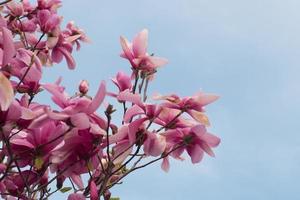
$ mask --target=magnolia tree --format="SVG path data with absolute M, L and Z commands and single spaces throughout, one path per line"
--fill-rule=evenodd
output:
M 143 30 L 135 36 L 131 43 L 125 37 L 120 37 L 122 51 L 121 56 L 129 61 L 131 74 L 126 74 L 119 71 L 111 81 L 117 88 L 113 91 L 107 91 L 106 83 L 102 81 L 95 96 L 91 97 L 89 93 L 89 85 L 87 81 L 80 81 L 77 94 L 68 95 L 61 83 L 61 77 L 54 83 L 42 83 L 43 67 L 61 63 L 64 59 L 71 70 L 75 68 L 75 62 L 72 53 L 74 49 L 79 50 L 81 42 L 89 41 L 83 31 L 70 22 L 65 27 L 61 27 L 62 17 L 58 15 L 57 10 L 61 5 L 61 0 L 39 0 L 34 4 L 27 0 L 16 1 L 8 0 L 0 3 L 1 8 L 0 23 L 0 189 L 1 197 L 5 199 L 46 199 L 57 192 L 69 192 L 68 200 L 76 200 L 89 198 L 93 200 L 102 198 L 106 200 L 112 199 L 110 189 L 121 182 L 129 174 L 156 162 L 160 162 L 162 170 L 168 171 L 170 166 L 169 159 L 183 160 L 182 154 L 186 151 L 190 158 L 192 163 L 199 163 L 203 157 L 204 153 L 214 157 L 212 149 L 220 143 L 220 139 L 207 131 L 210 122 L 204 112 L 204 106 L 215 101 L 219 97 L 201 92 L 189 97 L 180 97 L 174 94 L 165 96 L 159 95 L 153 96 L 151 102 L 147 101 L 147 89 L 156 74 L 158 68 L 166 64 L 167 60 L 147 53 L 147 46 L 148 30 Z M 57 111 L 46 104 L 36 101 L 34 97 L 43 92 L 49 92 L 52 96 L 52 100 L 58 107 Z M 116 107 L 120 107 L 122 119 L 117 120 L 113 119 Z M 111 103 L 104 100 L 107 96 L 112 97 Z M 104 112 L 97 111 L 102 105 Z

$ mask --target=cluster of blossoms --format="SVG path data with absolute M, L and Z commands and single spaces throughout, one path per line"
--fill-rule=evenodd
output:
M 58 15 L 57 10 L 61 5 L 61 0 L 38 0 L 35 5 L 28 0 L 17 1 L 9 0 L 1 3 L 0 28 L 0 194 L 3 199 L 47 199 L 57 191 L 70 192 L 68 199 L 73 200 L 89 198 L 93 200 L 102 198 L 106 200 L 111 199 L 110 188 L 120 183 L 122 179 L 132 172 L 147 166 L 155 162 L 161 162 L 161 168 L 165 171 L 169 171 L 169 158 L 182 160 L 185 150 L 190 157 L 192 163 L 199 163 L 203 157 L 204 153 L 214 157 L 212 149 L 220 143 L 220 139 L 207 131 L 209 121 L 203 108 L 219 98 L 215 95 L 200 92 L 190 97 L 180 97 L 174 94 L 164 96 L 156 95 L 151 103 L 147 101 L 147 88 L 159 68 L 167 63 L 166 59 L 157 57 L 147 52 L 148 31 L 144 30 L 137 34 L 131 43 L 124 37 L 120 38 L 122 50 L 121 56 L 129 61 L 132 73 L 128 75 L 122 72 L 118 72 L 112 83 L 116 85 L 116 91 L 107 91 L 105 81 L 101 82 L 98 91 L 94 97 L 89 96 L 89 85 L 87 81 L 80 81 L 77 94 L 71 95 L 67 94 L 59 79 L 54 83 L 42 83 L 43 68 L 65 60 L 70 69 L 74 69 L 75 62 L 72 56 L 73 48 L 80 50 L 80 43 L 89 41 L 84 32 L 71 22 L 67 24 L 65 28 L 61 27 L 62 17 Z M 42 92 L 49 92 L 52 96 L 52 101 L 59 107 L 58 111 L 47 105 L 36 102 L 34 97 Z M 122 121 L 119 125 L 112 120 L 116 109 L 104 99 L 108 96 L 112 97 L 114 102 L 122 106 Z M 104 113 L 100 114 L 96 112 L 101 105 L 104 109 Z

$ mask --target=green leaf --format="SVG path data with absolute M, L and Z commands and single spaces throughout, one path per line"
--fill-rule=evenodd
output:
M 73 187 L 65 187 L 61 189 L 60 188 L 60 192 L 65 193 L 73 189 L 71 188 Z
M 114 197 L 110 198 L 110 200 L 120 200 L 120 198 L 118 197 Z

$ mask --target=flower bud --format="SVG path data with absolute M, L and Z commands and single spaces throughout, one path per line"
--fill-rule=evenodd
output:
M 79 90 L 81 94 L 86 94 L 88 92 L 89 88 L 89 84 L 86 80 L 82 80 L 79 85 Z

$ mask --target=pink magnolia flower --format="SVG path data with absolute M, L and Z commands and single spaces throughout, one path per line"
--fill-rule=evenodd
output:
M 197 163 L 201 161 L 203 157 L 204 152 L 205 152 L 209 155 L 214 157 L 215 156 L 211 148 L 218 146 L 220 142 L 219 138 L 207 132 L 206 127 L 202 125 L 198 125 L 191 128 L 186 128 L 170 130 L 166 131 L 163 135 L 166 137 L 167 145 L 168 145 L 170 149 L 177 148 L 177 145 L 180 145 L 178 149 L 174 151 L 171 155 L 175 158 L 180 158 L 181 154 L 186 150 L 189 155 L 190 155 L 192 163 Z
M 156 57 L 148 54 L 147 52 L 148 40 L 148 30 L 144 29 L 134 37 L 133 42 L 131 43 L 125 38 L 121 36 L 120 41 L 123 51 L 121 55 L 121 57 L 128 59 L 131 64 L 133 69 L 138 70 L 140 70 L 151 73 L 155 72 L 157 68 L 166 64 L 167 64 L 167 60 L 163 58 Z
M 21 159 L 17 161 L 21 167 L 28 165 L 26 164 L 34 163 L 35 168 L 40 169 L 48 163 L 52 150 L 55 149 L 58 144 L 62 142 L 63 137 L 69 129 L 67 125 L 61 123 L 57 124 L 54 122 L 49 120 L 49 121 L 39 128 L 31 129 L 26 131 L 22 131 L 16 135 L 11 139 L 12 148 L 16 154 L 20 156 Z
M 56 13 L 52 13 L 48 10 L 44 9 L 45 10 L 39 10 L 37 16 L 38 22 L 41 28 L 41 29 L 44 33 L 48 33 L 52 31 L 57 28 L 60 23 L 61 19 L 60 18 Z
M 90 42 L 90 40 L 87 36 L 84 31 L 75 25 L 74 21 L 72 21 L 68 23 L 66 27 L 67 29 L 62 32 L 67 41 L 73 43 L 71 44 L 75 43 L 77 47 L 76 46 L 76 50 L 80 50 L 80 48 L 81 46 L 79 41 L 86 42 Z
M 22 16 L 24 12 L 23 4 L 21 3 L 17 3 L 13 1 L 11 1 L 8 5 L 7 3 L 7 7 L 9 10 L 11 15 L 15 17 Z
M 131 79 L 131 77 L 122 72 L 118 72 L 115 78 L 112 79 L 113 83 L 117 86 L 120 92 L 122 92 L 128 89 L 131 90 L 132 86 Z
M 98 90 L 96 95 L 92 100 L 85 96 L 78 96 L 71 98 L 64 92 L 64 88 L 58 85 L 60 81 L 55 84 L 46 84 L 42 86 L 53 95 L 52 98 L 53 102 L 57 104 L 63 110 L 59 112 L 57 111 L 52 111 L 49 109 L 44 109 L 45 113 L 37 118 L 31 123 L 30 128 L 33 128 L 41 126 L 41 124 L 45 123 L 49 118 L 55 120 L 60 121 L 64 121 L 74 127 L 80 130 L 89 129 L 92 133 L 101 135 L 103 133 L 103 129 L 106 129 L 106 121 L 102 119 L 102 118 L 95 114 L 95 112 L 99 107 L 103 101 L 106 95 L 106 87 L 104 82 L 101 83 Z
M 179 110 L 183 112 L 186 112 L 197 121 L 205 125 L 209 126 L 209 122 L 208 118 L 204 113 L 204 106 L 205 106 L 215 101 L 219 98 L 217 95 L 210 94 L 206 94 L 202 92 L 198 93 L 194 96 L 190 97 L 181 98 L 176 95 L 162 96 L 158 95 L 153 98 L 156 100 L 162 100 L 166 101 L 161 105 L 168 108 L 175 109 Z
M 66 40 L 66 39 L 61 33 L 56 40 L 55 38 L 54 43 L 56 45 L 51 44 L 51 46 L 54 46 L 51 53 L 51 57 L 52 61 L 56 63 L 60 63 L 62 61 L 63 57 L 65 58 L 69 69 L 74 69 L 76 65 L 74 58 L 72 56 L 73 46 L 72 48 L 72 43 Z
M 61 6 L 61 2 L 63 1 L 60 0 L 37 0 L 38 4 L 38 9 L 47 9 L 51 11 L 55 12 L 57 8 Z

